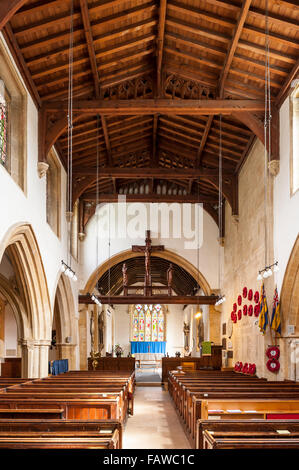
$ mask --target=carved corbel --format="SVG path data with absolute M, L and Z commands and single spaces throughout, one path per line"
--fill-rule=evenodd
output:
M 37 165 L 37 169 L 39 178 L 44 178 L 42 177 L 46 176 L 49 166 L 49 164 L 43 161 L 39 161 Z
M 280 161 L 278 160 L 271 160 L 268 165 L 270 174 L 275 177 L 279 174 L 280 168 Z

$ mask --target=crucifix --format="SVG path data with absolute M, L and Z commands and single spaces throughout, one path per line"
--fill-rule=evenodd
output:
M 146 233 L 145 245 L 133 245 L 132 247 L 132 251 L 135 252 L 144 252 L 145 256 L 145 276 L 144 295 L 151 295 L 152 293 L 151 277 L 150 264 L 150 257 L 152 252 L 155 251 L 164 251 L 164 245 L 158 245 L 154 246 L 151 244 L 150 231 L 151 230 L 147 230 Z

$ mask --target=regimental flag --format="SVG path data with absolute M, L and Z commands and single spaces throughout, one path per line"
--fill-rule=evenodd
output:
M 268 324 L 268 309 L 266 297 L 265 293 L 264 284 L 262 284 L 261 293 L 260 309 L 259 322 L 259 326 L 260 330 L 264 335 Z
M 272 315 L 271 322 L 271 328 L 281 335 L 281 324 L 280 309 L 280 305 L 278 297 L 278 293 L 277 286 L 275 289 L 273 303 Z

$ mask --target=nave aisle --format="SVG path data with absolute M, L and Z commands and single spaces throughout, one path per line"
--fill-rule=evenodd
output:
M 123 449 L 189 449 L 191 448 L 171 401 L 169 394 L 160 387 L 140 387 L 136 387 L 134 406 L 134 416 L 130 416 L 124 429 L 123 444 Z

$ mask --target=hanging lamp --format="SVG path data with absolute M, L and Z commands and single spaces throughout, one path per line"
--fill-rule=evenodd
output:
M 273 264 L 269 264 L 268 241 L 268 194 L 269 190 L 268 183 L 268 174 L 270 162 L 271 150 L 271 121 L 272 117 L 271 112 L 271 87 L 270 64 L 269 33 L 269 17 L 268 0 L 266 0 L 265 31 L 265 98 L 264 121 L 264 235 L 265 257 L 264 261 L 265 263 L 265 267 L 259 270 L 257 278 L 258 281 L 272 276 L 273 272 L 277 272 L 279 269 L 277 260 Z
M 218 216 L 219 234 L 218 257 L 218 282 L 220 293 L 217 300 L 215 304 L 217 306 L 221 304 L 226 300 L 225 295 L 221 295 L 222 287 L 222 270 L 221 241 L 223 226 L 223 213 L 222 209 L 223 205 L 223 200 L 222 196 L 223 192 L 222 187 L 223 187 L 222 178 L 222 123 L 222 116 L 220 113 L 219 124 L 219 131 L 220 129 L 219 138 L 219 179 L 218 186 L 219 184 L 218 201 Z
M 70 278 L 75 281 L 77 281 L 77 277 L 75 272 L 71 266 L 71 225 L 73 212 L 72 211 L 72 148 L 73 126 L 73 59 L 74 27 L 73 23 L 74 17 L 74 7 L 73 0 L 71 0 L 70 23 L 70 31 L 69 54 L 69 70 L 68 93 L 68 112 L 67 116 L 68 128 L 68 136 L 67 140 L 68 144 L 67 159 L 67 209 L 66 213 L 67 223 L 67 262 L 61 261 L 61 271 Z

